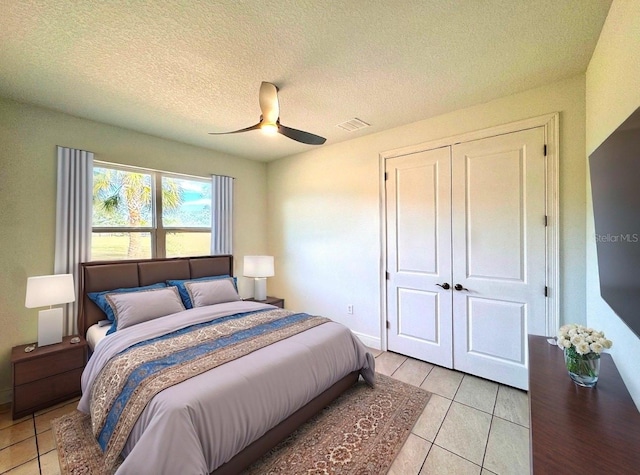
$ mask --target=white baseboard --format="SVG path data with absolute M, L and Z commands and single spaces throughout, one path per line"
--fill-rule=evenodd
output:
M 360 340 L 367 347 L 379 350 L 381 349 L 381 341 L 379 337 L 374 337 L 369 335 L 363 334 L 353 331 L 352 331 Z

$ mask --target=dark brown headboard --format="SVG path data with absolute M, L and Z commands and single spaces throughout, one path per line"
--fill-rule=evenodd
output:
M 122 288 L 145 286 L 171 279 L 186 279 L 220 275 L 233 275 L 233 256 L 229 255 L 211 256 L 176 258 L 86 262 L 80 264 L 81 284 L 81 291 L 80 306 L 78 316 L 78 333 L 84 336 L 88 328 L 99 321 L 105 319 L 104 313 L 88 298 L 87 293 Z

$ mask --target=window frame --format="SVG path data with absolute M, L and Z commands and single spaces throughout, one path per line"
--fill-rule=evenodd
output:
M 164 226 L 162 219 L 162 191 L 162 181 L 163 177 L 203 182 L 211 184 L 211 179 L 203 177 L 151 169 L 95 160 L 92 167 L 119 170 L 126 172 L 146 174 L 151 176 L 151 190 L 152 194 L 151 205 L 151 226 L 143 227 L 95 227 L 92 222 L 92 235 L 98 233 L 150 233 L 151 239 L 151 258 L 166 258 L 166 242 L 167 234 L 174 233 L 212 233 L 212 226 L 206 227 L 194 227 Z M 213 208 L 213 195 L 211 205 Z

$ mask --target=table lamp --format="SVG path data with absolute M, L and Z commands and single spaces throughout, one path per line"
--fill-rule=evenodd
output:
M 244 276 L 254 278 L 254 299 L 258 301 L 265 301 L 267 297 L 266 277 L 274 276 L 274 256 L 244 256 Z
M 51 308 L 51 306 L 75 301 L 75 292 L 72 274 L 58 274 L 51 275 L 28 277 L 25 302 L 25 308 L 35 308 L 49 306 L 49 309 L 40 310 L 38 316 L 38 346 L 43 346 L 58 343 L 62 341 L 63 324 L 63 310 L 61 307 Z

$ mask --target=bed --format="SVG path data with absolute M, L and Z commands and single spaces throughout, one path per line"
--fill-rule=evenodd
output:
M 346 327 L 319 317 L 291 312 L 258 302 L 225 297 L 218 303 L 222 290 L 229 295 L 233 273 L 233 256 L 205 256 L 205 257 L 81 263 L 81 295 L 78 328 L 81 335 L 93 334 L 93 352 L 82 377 L 83 394 L 77 409 L 91 414 L 94 432 L 105 453 L 106 471 L 118 466 L 117 474 L 139 473 L 213 473 L 217 475 L 239 473 L 356 382 L 360 374 L 370 385 L 374 384 L 374 358 Z M 108 296 L 110 307 L 118 311 L 114 333 L 105 336 L 105 314 L 95 302 L 98 294 Z M 183 301 L 186 286 L 194 308 L 171 310 L 177 299 Z M 136 379 L 139 374 L 149 375 L 154 367 L 161 367 L 152 383 Z M 155 306 L 171 313 L 154 318 L 146 316 Z M 196 359 L 176 362 L 176 354 L 189 356 Z M 115 289 L 140 289 L 137 296 L 127 290 L 116 294 Z M 162 287 L 168 282 L 183 282 L 177 287 Z M 147 394 L 148 399 L 140 399 L 140 393 Z

